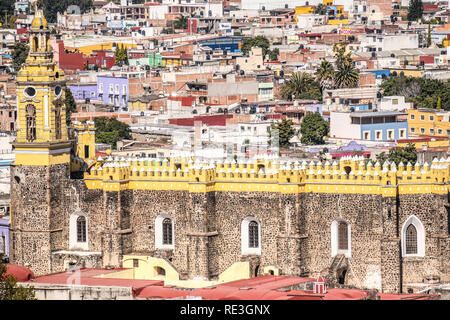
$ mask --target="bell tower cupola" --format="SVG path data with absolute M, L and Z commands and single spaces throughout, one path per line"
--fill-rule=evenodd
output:
M 18 73 L 17 80 L 18 133 L 14 145 L 16 156 L 15 165 L 46 165 L 70 163 L 70 143 L 67 130 L 64 90 L 65 84 L 64 73 L 53 59 L 53 54 L 50 44 L 50 32 L 42 10 L 38 10 L 35 4 L 35 15 L 32 22 L 29 40 L 29 53 L 27 59 Z

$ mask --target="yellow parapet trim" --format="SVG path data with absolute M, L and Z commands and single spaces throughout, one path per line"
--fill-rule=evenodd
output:
M 129 159 L 108 157 L 107 161 L 102 159 L 92 164 L 84 176 L 84 180 L 88 188 L 116 191 L 128 189 L 145 190 L 173 190 L 203 193 L 225 191 L 230 192 L 272 192 L 290 194 L 296 194 L 305 192 L 324 193 L 343 193 L 376 194 L 389 197 L 399 194 L 420 193 L 429 192 L 439 194 L 447 193 L 450 168 L 446 159 L 434 159 L 431 166 L 426 163 L 422 165 L 417 163 L 413 165 L 400 163 L 398 167 L 393 163 L 364 162 L 362 158 L 352 159 L 343 157 L 339 162 L 311 163 L 288 162 L 287 164 L 264 160 L 256 160 L 252 162 L 239 163 L 231 162 L 209 164 L 197 162 L 194 166 L 192 159 L 153 160 L 133 158 Z

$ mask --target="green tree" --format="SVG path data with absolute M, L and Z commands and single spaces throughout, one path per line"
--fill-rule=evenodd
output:
M 180 15 L 180 17 L 176 20 L 175 20 L 174 24 L 174 28 L 177 29 L 183 29 L 183 30 L 188 28 L 188 18 L 186 16 L 182 15 Z
M 114 148 L 116 148 L 117 142 L 120 139 L 132 139 L 130 126 L 127 124 L 117 120 L 116 118 L 99 117 L 94 120 L 96 131 L 96 142 L 110 144 Z
M 269 59 L 272 61 L 276 61 L 278 58 L 279 53 L 279 49 L 277 48 L 274 49 L 270 51 L 269 49 Z
M 12 275 L 7 275 L 6 273 L 7 269 L 6 265 L 3 261 L 3 254 L 0 253 L 0 300 L 37 300 L 35 297 L 35 292 L 33 287 L 24 287 L 17 284 L 17 279 Z
M 44 14 L 46 18 L 49 23 L 56 23 L 57 19 L 57 15 L 58 11 L 61 14 L 65 12 L 70 5 L 77 5 L 80 9 L 80 13 L 85 13 L 89 11 L 92 7 L 93 0 L 57 0 L 59 1 L 51 0 L 38 0 L 38 7 L 43 8 Z
M 441 108 L 445 110 L 450 110 L 450 80 L 444 81 L 433 79 L 406 77 L 400 77 L 390 76 L 383 81 L 380 86 L 385 96 L 392 96 L 399 95 L 404 96 L 406 102 L 412 102 L 415 108 L 433 108 L 437 107 L 439 98 L 441 102 Z
M 117 45 L 116 44 L 115 57 L 115 65 L 128 65 L 128 57 L 127 50 L 123 44 Z
M 359 78 L 358 70 L 353 66 L 353 64 L 344 63 L 339 66 L 337 71 L 336 72 L 334 77 L 334 81 L 335 85 L 339 88 L 354 88 L 358 86 Z
M 252 47 L 258 47 L 262 48 L 262 53 L 264 57 L 267 53 L 268 53 L 270 44 L 269 40 L 264 36 L 256 36 L 256 37 L 244 39 L 242 42 L 241 50 L 246 56 L 250 52 Z
M 66 111 L 66 122 L 67 126 L 70 126 L 71 124 L 71 114 L 77 111 L 76 107 L 76 103 L 71 91 L 70 90 L 69 88 L 65 88 L 64 90 L 65 94 L 65 102 L 64 100 Z
M 335 71 L 333 66 L 329 61 L 325 60 L 324 59 L 319 66 L 316 71 L 316 79 L 320 84 L 320 86 L 322 89 L 331 87 L 332 82 L 334 77 Z
M 325 120 L 324 120 L 320 114 L 316 112 L 317 113 L 311 113 L 305 116 L 302 121 L 300 129 L 301 137 L 301 144 L 312 145 L 324 144 L 324 137 L 328 135 L 329 131 L 329 123 Z
M 278 132 L 279 147 L 285 148 L 289 146 L 289 141 L 295 134 L 295 129 L 293 128 L 293 124 L 292 120 L 288 120 L 284 119 L 282 121 L 275 123 L 271 124 L 271 129 L 269 135 L 269 144 L 273 144 L 273 139 L 275 136 L 277 130 Z
M 0 3 L 0 24 L 1 22 L 3 28 L 7 28 L 7 25 L 5 20 L 7 17 L 8 21 L 10 18 L 14 13 L 14 8 L 15 0 L 1 0 Z
M 414 144 L 408 143 L 406 147 L 397 147 L 390 149 L 388 154 L 383 152 L 376 156 L 376 159 L 382 164 L 387 160 L 391 162 L 393 161 L 398 166 L 401 161 L 405 166 L 409 162 L 414 166 L 417 160 L 417 154 L 416 149 Z
M 20 70 L 21 66 L 24 64 L 29 52 L 29 47 L 26 43 L 20 42 L 19 42 L 15 44 L 14 49 L 12 53 L 13 61 L 13 66 L 16 71 Z
M 346 49 L 348 44 L 348 42 L 340 42 L 342 43 L 338 43 L 334 44 L 333 49 L 336 59 L 336 64 L 337 68 L 341 67 L 344 64 L 352 64 L 351 52 L 346 53 Z
M 322 96 L 319 82 L 315 81 L 313 76 L 305 72 L 293 73 L 289 78 L 284 84 L 281 89 L 281 93 L 282 97 L 286 99 L 290 95 L 295 99 L 299 99 L 322 100 Z
M 407 17 L 408 21 L 416 21 L 421 18 L 422 18 L 423 14 L 423 5 L 422 0 L 410 0 L 409 4 L 408 13 Z
M 317 5 L 314 10 L 314 13 L 320 15 L 326 15 L 327 11 L 327 6 L 324 5 L 320 3 L 320 4 Z

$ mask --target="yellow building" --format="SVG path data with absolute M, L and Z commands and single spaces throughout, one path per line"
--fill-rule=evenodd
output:
M 450 112 L 442 110 L 434 109 L 409 109 L 408 112 L 408 126 L 410 135 L 418 135 L 441 136 L 450 136 Z
M 30 49 L 28 56 L 17 76 L 18 131 L 16 140 L 14 144 L 16 157 L 15 165 L 47 165 L 69 163 L 71 143 L 68 139 L 66 123 L 66 114 L 63 88 L 65 84 L 64 74 L 53 59 L 53 53 L 49 44 L 50 36 L 50 31 L 47 26 L 47 22 L 41 10 L 35 10 L 35 16 L 32 22 L 29 41 Z
M 390 74 L 393 75 L 394 73 L 394 71 L 397 76 L 401 76 L 402 72 L 405 77 L 410 77 L 408 76 L 415 77 L 421 77 L 422 73 L 424 72 L 423 70 L 413 69 L 407 69 L 399 68 L 397 69 L 390 69 Z
M 108 42 L 95 44 L 91 44 L 71 46 L 69 41 L 65 47 L 67 50 L 72 51 L 76 50 L 79 52 L 84 54 L 88 56 L 94 51 L 105 50 L 112 50 L 114 49 L 113 42 Z M 137 46 L 136 44 L 128 43 L 117 42 L 116 45 L 120 48 L 124 47 L 125 48 L 129 50 L 130 49 L 136 48 Z

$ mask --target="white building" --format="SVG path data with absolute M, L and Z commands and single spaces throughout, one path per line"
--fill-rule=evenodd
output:
M 359 37 L 361 43 L 360 47 L 360 51 L 364 52 L 379 51 L 385 51 L 407 49 L 417 49 L 419 45 L 419 39 L 418 34 L 392 35 L 373 34 L 368 35 L 363 35 Z

